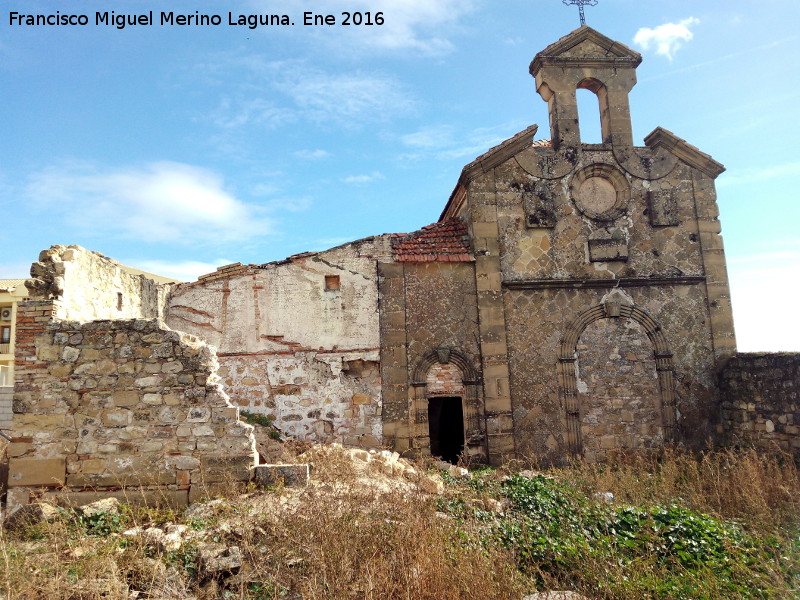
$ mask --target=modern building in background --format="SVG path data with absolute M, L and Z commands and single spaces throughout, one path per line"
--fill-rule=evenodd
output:
M 25 279 L 0 279 L 0 428 L 11 427 L 11 403 L 13 395 L 14 375 L 15 327 L 17 309 L 17 305 L 20 299 L 27 297 L 27 290 L 24 284 Z

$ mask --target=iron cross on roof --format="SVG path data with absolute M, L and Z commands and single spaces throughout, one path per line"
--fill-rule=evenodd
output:
M 568 5 L 577 5 L 579 9 L 580 22 L 581 26 L 585 25 L 586 23 L 585 19 L 584 6 L 594 6 L 598 4 L 598 0 L 562 0 L 563 4 Z

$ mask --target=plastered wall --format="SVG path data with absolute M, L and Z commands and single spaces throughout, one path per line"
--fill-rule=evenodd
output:
M 195 334 L 215 346 L 219 357 L 221 381 L 234 403 L 254 412 L 272 416 L 277 426 L 286 433 L 315 441 L 336 440 L 355 445 L 380 446 L 382 430 L 377 281 L 376 261 L 390 255 L 388 242 L 383 236 L 354 242 L 325 252 L 299 255 L 274 264 L 225 267 L 194 283 L 177 286 L 170 295 L 166 320 L 171 327 Z
M 168 287 L 138 274 L 130 274 L 123 265 L 96 252 L 77 246 L 55 245 L 41 253 L 38 262 L 33 263 L 29 283 L 32 287 L 32 295 L 54 298 L 55 318 L 66 320 L 85 321 L 104 319 L 156 318 L 163 317 L 163 307 Z

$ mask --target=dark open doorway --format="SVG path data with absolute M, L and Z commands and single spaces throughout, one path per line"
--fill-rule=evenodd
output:
M 428 399 L 428 416 L 430 440 L 431 455 L 440 457 L 444 460 L 454 464 L 458 462 L 459 456 L 464 449 L 464 433 L 462 399 L 458 397 L 436 397 Z

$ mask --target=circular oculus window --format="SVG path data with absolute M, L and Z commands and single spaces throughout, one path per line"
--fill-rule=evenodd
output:
M 630 195 L 630 189 L 627 181 L 621 173 L 612 167 L 604 164 L 594 164 L 581 170 L 574 175 L 570 186 L 572 199 L 580 212 L 590 218 L 598 220 L 613 220 L 625 213 Z

